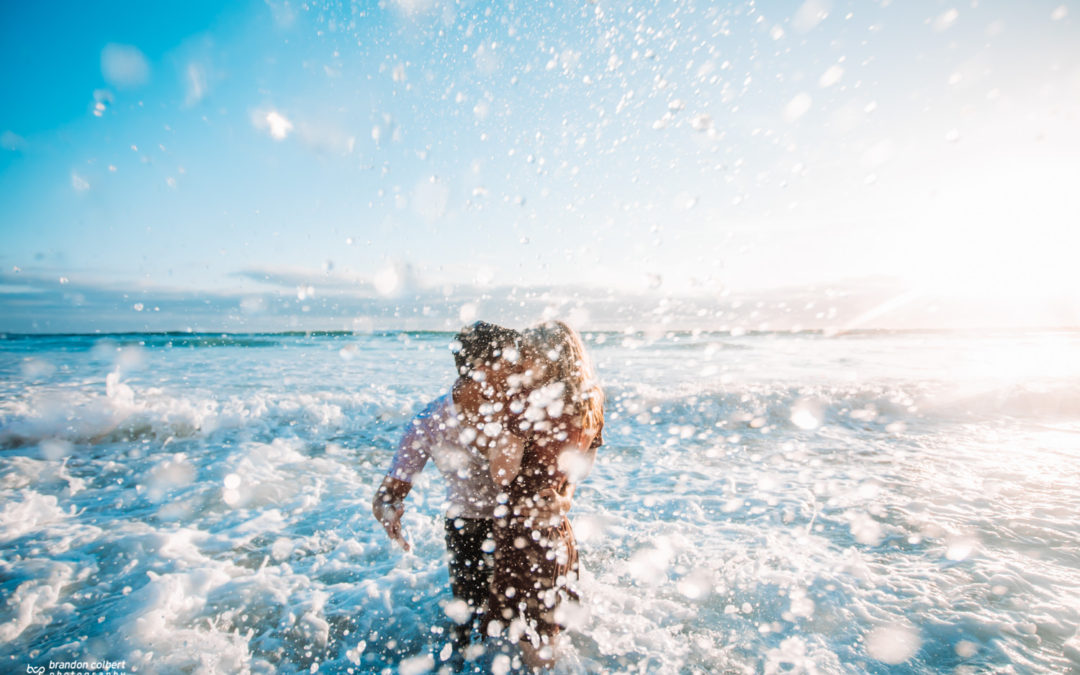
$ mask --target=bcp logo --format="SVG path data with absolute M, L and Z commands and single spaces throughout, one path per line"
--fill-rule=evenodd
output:
M 27 665 L 27 674 L 42 675 L 46 672 L 46 668 L 43 666 L 36 666 Z

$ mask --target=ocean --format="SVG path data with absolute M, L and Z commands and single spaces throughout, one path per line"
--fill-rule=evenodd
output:
M 560 673 L 1061 673 L 1080 671 L 1080 331 L 999 332 L 713 333 L 586 333 L 586 342 L 607 392 L 605 443 L 570 512 L 581 547 L 583 606 L 566 635 Z M 363 333 L 212 335 L 3 336 L 0 345 L 0 670 L 20 673 L 63 663 L 121 663 L 125 673 L 452 673 L 447 644 L 449 590 L 442 535 L 442 480 L 430 464 L 408 499 L 404 524 L 415 546 L 408 555 L 391 544 L 371 515 L 370 502 L 406 423 L 426 402 L 446 391 L 454 375 L 448 333 Z M 517 662 L 491 648 L 469 666 L 498 674 L 520 671 Z

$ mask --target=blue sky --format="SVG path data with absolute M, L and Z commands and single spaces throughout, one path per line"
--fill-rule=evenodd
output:
M 451 327 L 475 314 L 528 321 L 553 312 L 603 327 L 656 323 L 674 327 L 918 327 L 966 325 L 1080 325 L 1080 277 L 1069 253 L 1080 246 L 1075 224 L 1080 213 L 1080 34 L 1071 2 L 649 2 L 480 3 L 406 0 L 380 3 L 102 3 L 51 7 L 32 2 L 2 6 L 0 141 L 0 331 Z

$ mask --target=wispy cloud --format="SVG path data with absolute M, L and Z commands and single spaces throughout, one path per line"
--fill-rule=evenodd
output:
M 349 269 L 336 269 L 329 260 L 320 271 L 299 267 L 266 266 L 245 268 L 233 273 L 231 277 L 245 279 L 276 288 L 283 293 L 292 293 L 300 289 L 317 289 L 319 293 L 337 296 L 374 297 L 394 298 L 399 297 L 420 289 L 423 285 L 411 264 L 400 262 L 390 262 L 371 270 L 366 274 L 361 274 Z M 315 295 L 310 292 L 306 295 Z
M 128 287 L 92 280 L 59 278 L 30 272 L 0 273 L 0 330 L 7 332 L 95 332 L 184 330 L 246 332 L 293 330 L 367 330 L 399 329 L 452 330 L 479 317 L 518 327 L 549 318 L 565 318 L 583 329 L 649 331 L 685 330 L 778 331 L 812 329 L 839 331 L 850 329 L 958 329 L 978 327 L 1080 326 L 1080 307 L 1064 299 L 1039 305 L 970 302 L 912 294 L 890 279 L 864 279 L 836 285 L 780 289 L 757 293 L 680 295 L 598 289 L 575 286 L 541 286 L 411 285 L 408 291 L 391 296 L 378 293 L 374 281 L 351 274 L 321 274 L 302 269 L 251 269 L 237 271 L 234 276 L 267 284 L 265 289 L 214 292 L 161 286 Z

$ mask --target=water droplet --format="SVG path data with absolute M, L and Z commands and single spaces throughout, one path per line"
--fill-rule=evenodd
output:
M 387 266 L 380 270 L 373 278 L 373 282 L 376 292 L 385 297 L 395 294 L 399 289 L 401 285 L 401 276 L 398 271 L 394 266 Z
M 284 140 L 292 130 L 294 125 L 291 121 L 276 111 L 271 111 L 265 115 L 265 123 L 269 130 L 270 136 L 276 140 Z
M 832 65 L 819 77 L 819 85 L 822 87 L 829 87 L 835 84 L 841 80 L 845 70 L 839 65 Z
M 969 658 L 974 656 L 978 650 L 978 646 L 973 642 L 962 640 L 957 643 L 954 648 L 956 654 L 962 658 Z
M 873 658 L 886 664 L 897 665 L 903 663 L 915 655 L 921 645 L 921 639 L 913 626 L 902 624 L 896 624 L 875 628 L 864 637 L 867 653 Z
M 460 599 L 454 599 L 446 604 L 444 611 L 445 615 L 457 624 L 462 625 L 468 622 L 471 618 L 472 612 L 467 602 Z
M 959 16 L 959 12 L 954 8 L 952 8 L 943 13 L 936 18 L 933 23 L 934 30 L 940 32 L 949 29 L 955 23 Z
M 821 425 L 820 412 L 817 408 L 804 402 L 802 403 L 797 403 L 792 409 L 790 417 L 792 423 L 800 429 L 811 430 L 818 428 Z
M 103 48 L 101 55 L 101 71 L 105 79 L 110 85 L 121 88 L 133 88 L 144 84 L 149 78 L 149 66 L 145 57 L 139 49 L 131 45 L 109 44 Z
M 712 117 L 706 114 L 702 114 L 694 117 L 691 121 L 691 125 L 694 130 L 700 132 L 709 132 L 713 127 Z
M 949 540 L 947 545 L 946 558 L 953 561 L 959 561 L 967 559 L 976 550 L 978 543 L 976 540 L 970 537 L 959 537 Z
M 784 109 L 783 114 L 784 119 L 788 122 L 794 122 L 805 114 L 810 108 L 812 104 L 812 98 L 804 92 L 798 94 L 790 100 Z

